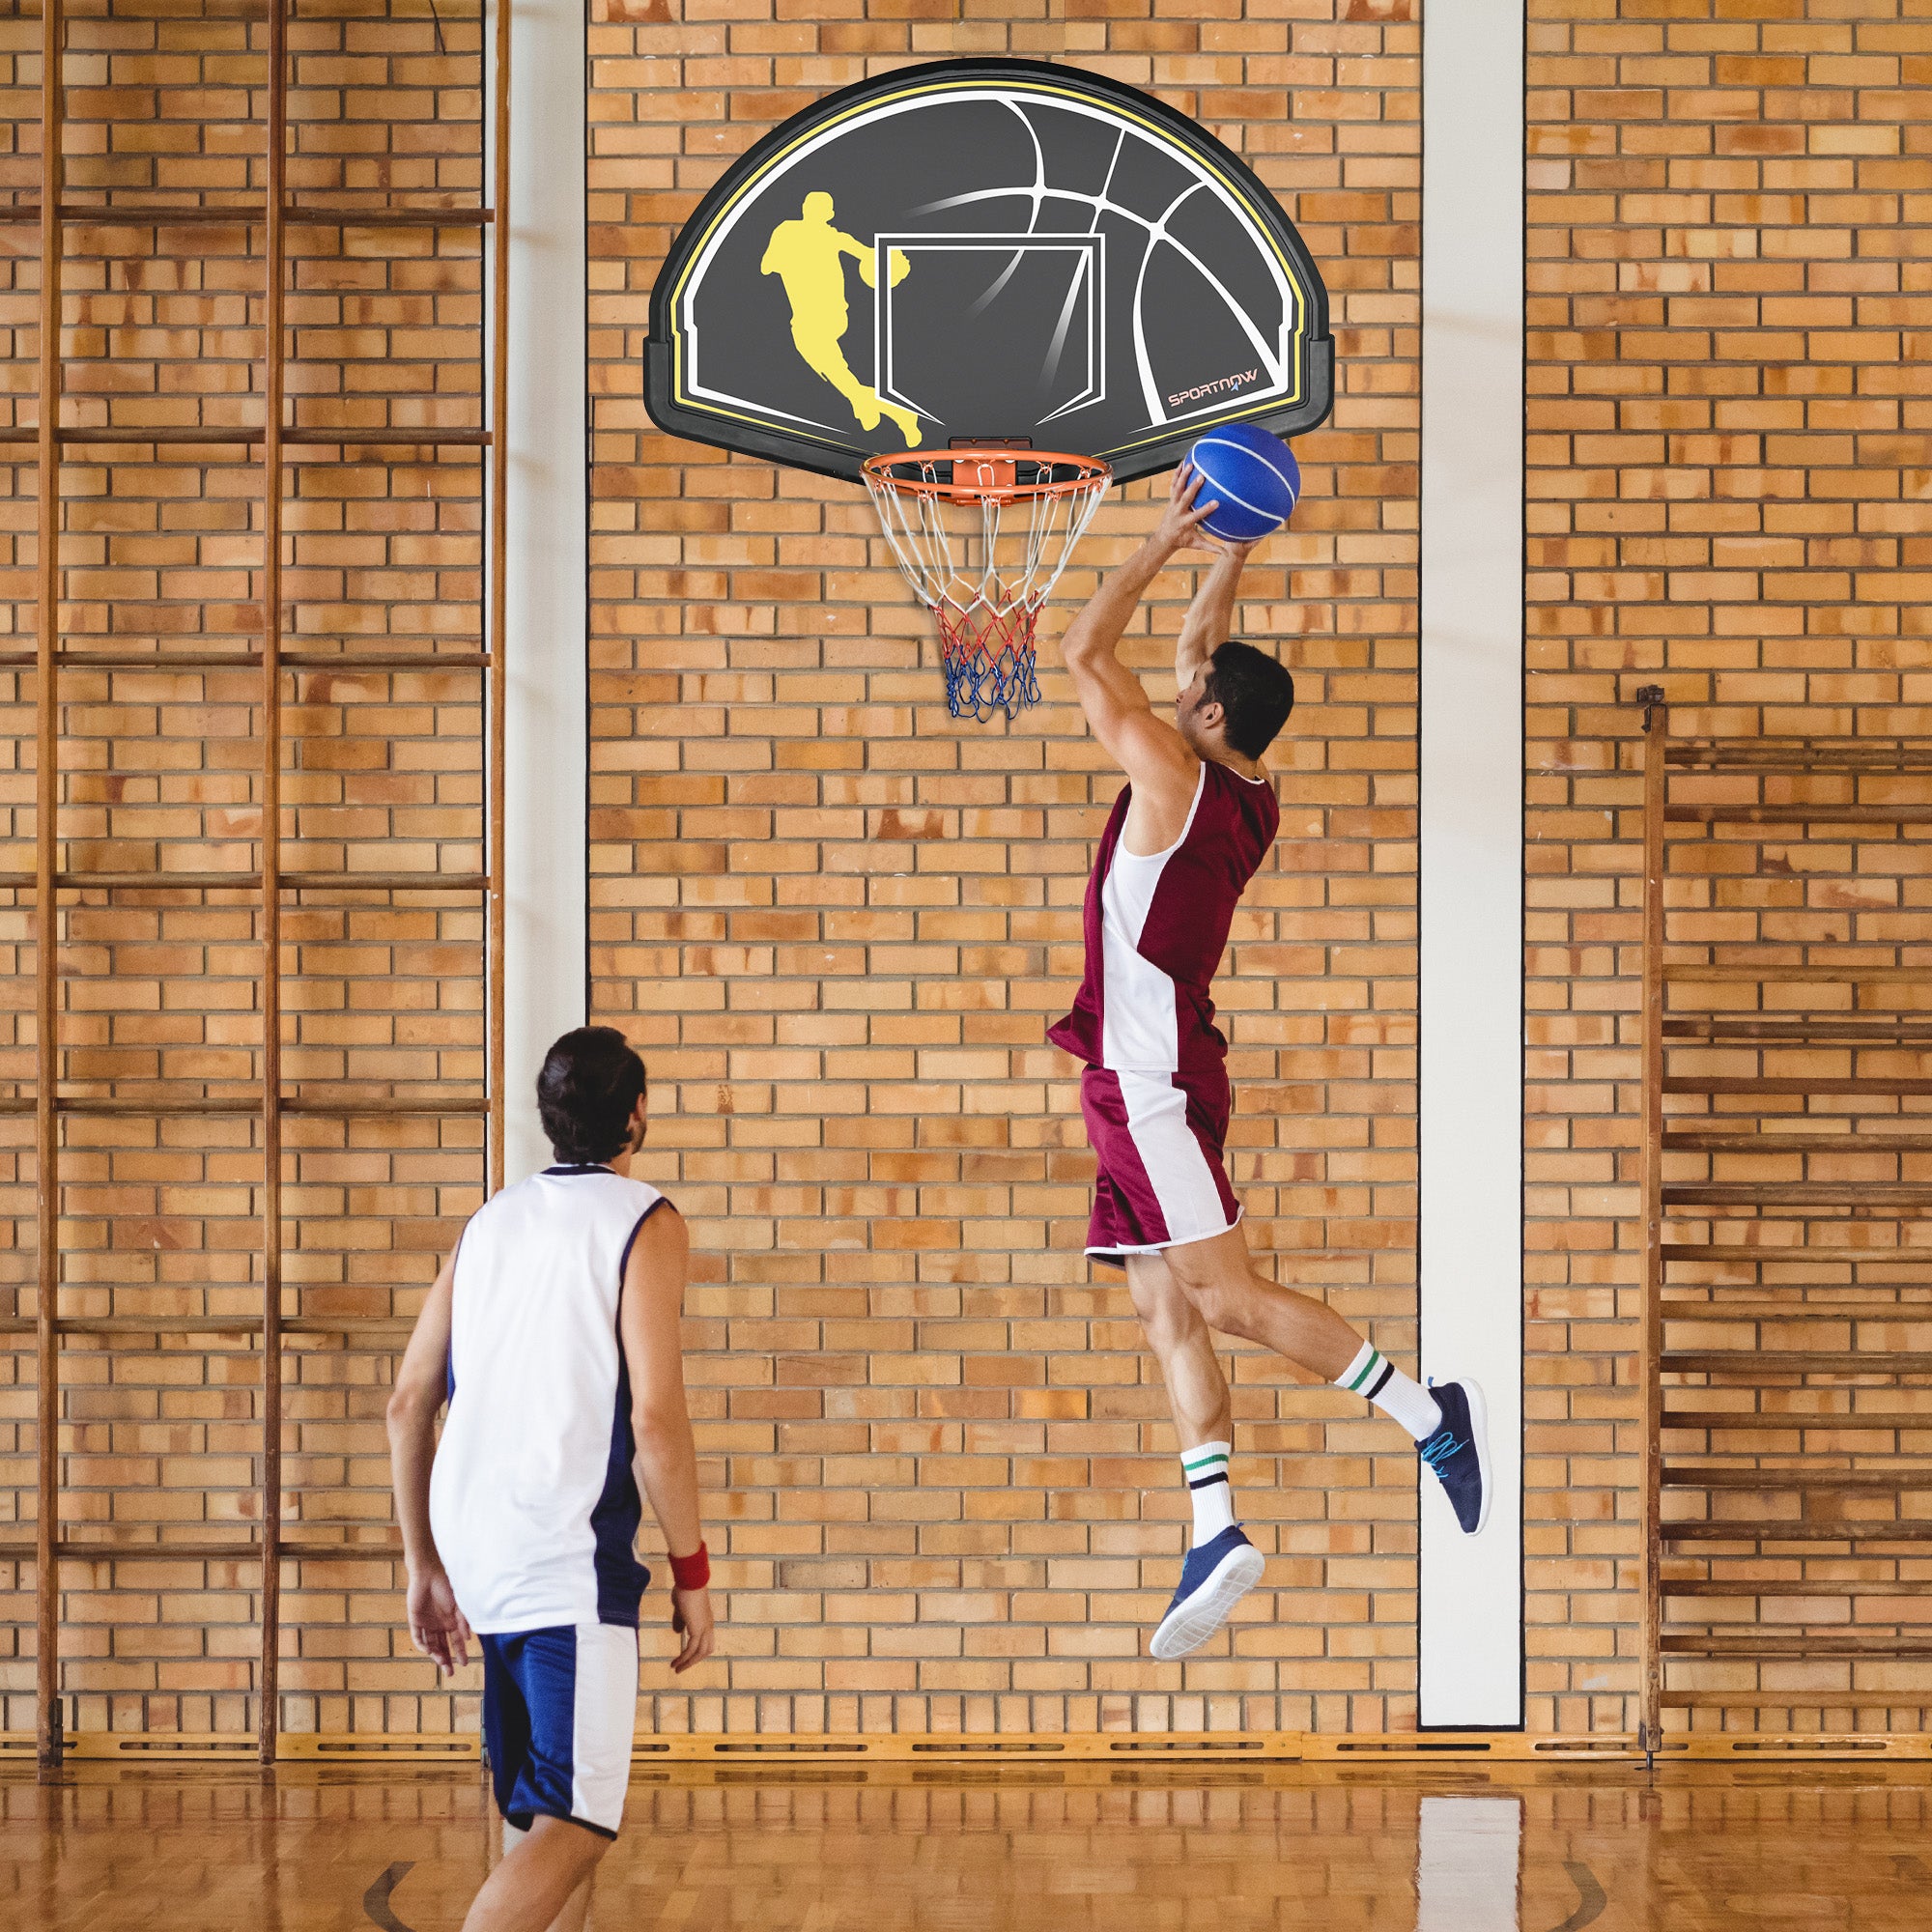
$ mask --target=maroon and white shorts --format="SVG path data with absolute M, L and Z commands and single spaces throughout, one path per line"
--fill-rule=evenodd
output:
M 1081 1106 L 1097 1164 L 1094 1200 L 1086 1253 L 1107 1264 L 1123 1266 L 1125 1254 L 1147 1254 L 1220 1235 L 1238 1223 L 1241 1211 L 1225 1172 L 1224 1148 L 1233 1104 L 1226 1075 L 1144 1074 L 1089 1066 L 1082 1075 Z

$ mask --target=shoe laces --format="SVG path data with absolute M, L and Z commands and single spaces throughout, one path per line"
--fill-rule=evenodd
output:
M 1438 1477 L 1442 1475 L 1445 1465 L 1467 1445 L 1455 1439 L 1452 1429 L 1444 1427 L 1420 1448 L 1420 1456 Z

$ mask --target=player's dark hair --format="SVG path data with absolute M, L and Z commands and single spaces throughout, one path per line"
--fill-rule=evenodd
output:
M 1204 694 L 1206 700 L 1220 704 L 1224 713 L 1226 740 L 1231 749 L 1251 759 L 1261 758 L 1286 723 L 1295 702 L 1293 675 L 1278 660 L 1243 640 L 1232 639 L 1223 643 L 1211 656 Z
M 647 1085 L 643 1062 L 617 1029 L 592 1025 L 565 1033 L 550 1049 L 537 1081 L 537 1102 L 543 1128 L 561 1163 L 597 1165 L 622 1153 L 628 1144 L 630 1119 Z

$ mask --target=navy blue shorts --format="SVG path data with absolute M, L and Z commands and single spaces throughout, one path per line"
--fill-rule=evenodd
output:
M 594 1623 L 480 1636 L 484 1664 L 483 1726 L 498 1810 L 509 1824 L 526 1830 L 538 1815 L 560 1818 L 613 1838 L 622 1819 L 633 1747 L 639 1675 L 637 1629 Z

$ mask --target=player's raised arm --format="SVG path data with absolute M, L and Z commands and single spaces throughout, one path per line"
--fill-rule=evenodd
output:
M 1085 716 L 1096 737 L 1136 784 L 1146 787 L 1166 781 L 1191 782 L 1199 762 L 1175 725 L 1155 715 L 1139 678 L 1119 661 L 1118 643 L 1149 585 L 1177 551 L 1196 541 L 1195 532 L 1216 503 L 1200 501 L 1201 476 L 1179 470 L 1159 526 L 1139 550 L 1109 574 L 1062 637 L 1062 652 Z
M 1216 538 L 1208 538 L 1218 554 L 1199 587 L 1176 641 L 1176 677 L 1178 691 L 1186 692 L 1220 645 L 1232 636 L 1241 573 L 1256 545 L 1232 543 Z M 1177 481 L 1184 471 L 1177 471 Z

